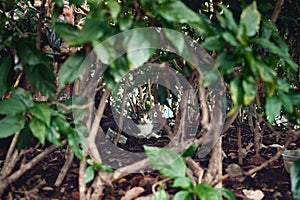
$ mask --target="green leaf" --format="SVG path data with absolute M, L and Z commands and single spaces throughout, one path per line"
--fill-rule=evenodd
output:
M 266 97 L 266 106 L 265 104 L 266 113 L 268 121 L 272 124 L 275 120 L 275 117 L 279 115 L 282 107 L 282 102 L 275 96 L 271 96 L 273 97 Z
M 72 40 L 69 40 L 68 44 L 72 46 L 79 46 L 89 42 L 96 41 L 100 39 L 104 34 L 105 31 L 110 29 L 109 28 L 103 21 L 102 21 L 98 19 L 87 19 L 83 27 L 78 34 L 78 36 L 73 38 Z
M 224 19 L 222 15 L 218 14 L 217 17 L 220 22 L 221 27 L 223 28 L 227 28 L 233 32 L 234 34 L 237 30 L 237 26 L 238 27 L 236 22 L 231 11 L 225 6 L 224 5 L 220 5 L 221 8 L 224 14 Z
M 240 17 L 240 24 L 244 24 L 246 27 L 247 36 L 252 37 L 250 36 L 254 36 L 259 29 L 261 19 L 261 15 L 257 9 L 257 6 L 255 0 L 251 5 L 247 6 L 242 12 L 241 16 Z
M 59 113 L 58 113 L 54 116 L 52 116 L 52 118 L 51 122 L 57 126 L 61 132 L 65 133 L 66 134 L 69 130 L 71 128 L 70 125 L 65 116 Z
M 50 126 L 51 116 L 53 110 L 51 109 L 47 103 L 45 103 L 37 102 L 35 106 L 30 109 L 30 111 L 33 115 L 36 118 L 40 120 L 46 124 L 48 126 Z
M 29 126 L 25 126 L 25 128 L 21 130 L 21 132 L 18 139 L 17 148 L 19 151 L 28 147 L 30 144 L 32 140 L 33 136 L 29 128 Z
M 54 27 L 55 30 L 58 34 L 60 36 L 67 42 L 69 42 L 76 41 L 76 37 L 77 39 L 79 35 L 79 30 L 74 26 L 70 24 L 57 22 Z
M 235 36 L 230 32 L 227 31 L 227 32 L 222 33 L 222 38 L 231 45 L 234 46 L 239 46 L 239 45 L 238 41 L 237 41 Z
M 22 101 L 26 108 L 27 109 L 28 109 L 34 106 L 35 105 L 31 95 L 30 96 L 29 92 L 22 88 L 18 87 L 12 90 L 12 98 L 15 99 Z
M 159 8 L 155 10 L 156 12 L 168 21 L 175 22 L 183 23 L 192 22 L 196 22 L 200 21 L 200 17 L 194 12 L 186 6 L 183 2 L 179 1 L 168 1 L 160 6 Z
M 0 138 L 4 138 L 8 137 L 12 135 L 16 132 L 22 129 L 24 126 L 26 119 L 23 115 L 17 115 L 15 116 L 7 116 L 4 118 L 0 120 Z
M 236 198 L 233 193 L 228 190 L 224 188 L 220 188 L 221 191 L 223 196 L 225 196 L 227 200 L 236 200 Z
M 111 15 L 114 20 L 117 19 L 118 16 L 121 10 L 121 7 L 119 3 L 115 0 L 109 0 L 107 3 L 107 5 L 110 11 Z
M 254 83 L 252 80 L 251 82 L 247 80 L 243 80 L 242 83 L 243 88 L 244 92 L 243 101 L 244 105 L 249 105 L 254 99 L 256 95 L 256 83 L 254 79 Z
M 210 185 L 207 183 L 202 183 L 197 185 L 193 188 L 193 192 L 202 200 L 221 200 L 221 195 L 220 191 L 219 191 L 215 189 Z
M 207 37 L 203 43 L 200 45 L 204 48 L 210 51 L 214 51 L 223 50 L 225 48 L 226 44 L 227 43 L 223 40 L 222 39 L 218 34 L 217 36 L 213 36 Z
M 24 66 L 24 70 L 29 81 L 31 85 L 36 91 L 41 92 L 42 95 L 49 97 L 53 99 L 56 99 L 55 92 L 56 94 L 56 90 L 55 77 L 54 72 L 51 65 L 45 64 L 40 64 L 38 65 L 22 65 Z
M 89 183 L 94 179 L 95 173 L 95 172 L 92 166 L 88 166 L 86 169 L 84 176 L 84 180 L 85 184 Z
M 10 80 L 10 77 L 14 77 L 12 76 L 11 76 L 14 72 L 13 68 L 14 64 L 13 56 L 10 54 L 1 58 L 0 59 L 0 97 L 4 95 L 4 94 L 12 83 L 14 81 Z
M 222 74 L 229 74 L 233 72 L 234 68 L 234 67 L 238 62 L 237 56 L 233 53 L 231 52 L 225 51 L 218 54 L 218 55 L 216 59 L 215 58 L 215 63 L 216 67 L 220 70 Z
M 15 115 L 19 113 L 21 113 L 26 110 L 26 108 L 24 104 L 19 100 L 15 99 L 8 99 L 0 101 L 0 114 L 9 115 Z
M 270 83 L 275 81 L 274 78 L 276 77 L 276 73 L 273 69 L 266 65 L 262 63 L 261 62 L 259 66 L 257 66 L 257 67 L 260 75 L 263 81 L 267 82 L 271 82 Z
M 133 19 L 134 19 L 132 15 L 127 15 L 122 18 L 120 18 L 118 22 L 119 22 L 119 26 L 121 31 L 123 31 L 127 30 L 131 27 L 133 23 Z
M 41 143 L 43 146 L 45 143 L 46 128 L 46 124 L 40 120 L 34 117 L 30 120 L 29 127 L 31 131 L 32 131 L 32 133 Z
M 82 65 L 82 63 L 85 57 L 84 53 L 80 52 L 78 52 L 76 53 L 71 55 L 63 64 L 60 69 L 59 76 L 59 82 L 61 87 L 65 87 L 68 83 L 70 83 L 76 80 L 77 77 L 83 73 L 87 66 L 88 65 Z
M 75 131 L 72 129 L 70 129 L 67 134 L 68 142 L 72 151 L 73 151 L 77 158 L 82 158 L 84 154 L 84 147 L 86 146 L 84 142 L 84 138 L 79 136 L 79 134 Z M 76 126 L 76 129 L 78 132 L 77 128 Z
M 128 60 L 135 68 L 139 67 L 147 61 L 151 56 L 155 50 L 158 40 L 155 33 L 153 33 L 150 31 L 146 33 L 142 34 L 138 31 L 134 31 L 129 40 L 128 45 L 128 49 L 127 58 Z
M 168 149 L 160 148 L 156 147 L 144 146 L 145 151 L 147 156 L 150 160 L 151 164 L 162 174 L 168 177 L 173 178 L 181 177 L 185 177 L 186 166 L 184 161 L 182 157 L 175 152 Z
M 60 132 L 59 134 L 59 129 L 56 125 L 52 124 L 51 125 L 50 127 L 47 127 L 45 136 L 48 141 L 53 144 L 55 144 L 59 146 L 62 145 L 61 141 Z
M 284 104 L 284 107 L 283 107 L 287 112 L 292 113 L 293 113 L 294 107 L 292 100 L 289 95 L 282 92 L 278 92 L 278 95 L 282 103 L 283 106 Z
M 103 163 L 93 163 L 93 168 L 101 171 L 112 172 L 114 171 L 110 166 L 102 164 Z
M 184 191 L 180 191 L 175 194 L 174 199 L 175 200 L 192 200 L 192 196 L 191 193 L 190 193 L 187 191 L 182 190 Z
M 230 92 L 232 100 L 234 105 L 233 107 L 228 114 L 229 115 L 231 115 L 236 112 L 236 111 L 243 102 L 243 95 L 242 82 L 241 78 L 234 78 L 230 83 Z
M 49 59 L 30 42 L 30 39 L 26 38 L 23 38 L 18 41 L 16 46 L 17 54 L 22 62 L 24 68 L 24 65 L 34 66 L 37 65 L 46 65 L 48 60 Z M 27 76 L 29 75 L 27 74 L 26 74 Z
M 190 178 L 186 177 L 180 177 L 175 179 L 173 185 L 171 186 L 177 188 L 179 187 L 185 189 L 191 189 L 193 186 L 193 182 Z
M 300 199 L 300 159 L 299 159 L 295 161 L 291 168 L 290 176 L 291 182 L 291 188 L 293 195 L 293 199 Z
M 288 52 L 283 51 L 282 49 L 275 44 L 269 40 L 265 38 L 255 38 L 257 39 L 253 39 L 253 43 L 254 42 L 265 49 L 269 52 L 280 56 L 282 57 L 286 57 L 289 56 Z
M 182 157 L 187 157 L 192 156 L 194 152 L 198 149 L 199 145 L 200 144 L 194 144 L 190 146 L 189 145 L 188 149 L 187 149 L 183 152 Z
M 151 200 L 168 200 L 168 193 L 167 195 L 166 191 L 162 190 L 159 190 L 153 194 L 151 198 Z
M 192 60 L 192 56 L 191 55 L 189 46 L 190 46 L 187 42 L 185 37 L 183 34 L 173 30 L 167 29 L 163 31 L 164 32 L 167 38 L 175 48 L 177 50 L 178 54 L 182 56 L 184 59 L 188 60 Z

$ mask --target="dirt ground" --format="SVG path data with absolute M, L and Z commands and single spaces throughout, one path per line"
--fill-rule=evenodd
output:
M 32 200 L 75 199 L 79 199 L 78 183 L 79 161 L 75 159 L 65 179 L 60 187 L 55 187 L 54 184 L 58 174 L 64 163 L 65 159 L 65 148 L 59 148 L 51 154 L 42 162 L 37 165 L 20 178 L 17 182 L 13 183 L 6 191 L 2 199 L 28 199 Z M 278 160 L 262 170 L 254 174 L 250 177 L 246 177 L 242 183 L 235 180 L 228 180 L 223 181 L 224 186 L 234 193 L 238 199 L 247 199 L 243 193 L 243 189 L 253 190 L 258 189 L 264 193 L 264 199 L 278 199 L 287 200 L 292 199 L 290 188 L 290 179 L 289 174 L 285 171 L 282 156 Z M 164 179 L 161 175 L 155 172 L 145 174 L 131 174 L 114 182 L 113 187 L 105 189 L 105 197 L 102 199 L 119 199 L 130 189 L 134 187 L 139 186 L 145 189 L 143 196 L 151 194 L 151 186 L 158 181 Z M 223 164 L 224 174 L 227 166 L 233 163 L 238 163 L 237 152 L 238 152 L 237 139 L 237 133 L 236 128 L 232 127 L 223 137 L 223 147 L 224 155 Z M 256 166 L 257 163 L 251 163 L 251 159 L 255 155 L 254 146 L 252 148 L 253 136 L 246 125 L 242 130 L 242 142 L 243 148 L 247 149 L 241 167 L 246 171 Z M 281 135 L 277 143 L 273 133 L 264 134 L 262 142 L 264 145 L 260 152 L 261 157 L 267 160 L 271 158 L 277 151 L 276 147 L 272 147 L 272 143 L 281 145 L 284 141 L 284 135 Z M 208 163 L 204 160 L 199 161 L 201 166 L 205 168 Z M 5 154 L 5 150 L 1 150 L 0 155 L 1 163 Z M 170 187 L 167 191 L 171 194 L 176 193 L 176 190 Z M 291 148 L 299 148 L 298 144 L 293 144 Z

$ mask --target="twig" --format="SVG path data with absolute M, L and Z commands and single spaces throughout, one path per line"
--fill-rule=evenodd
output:
M 101 163 L 102 161 L 96 145 L 95 142 L 101 118 L 102 118 L 106 103 L 107 98 L 109 97 L 111 90 L 108 88 L 107 87 L 100 101 L 99 107 L 98 107 L 96 115 L 91 128 L 90 133 L 87 139 L 91 156 L 96 162 Z
M 1 178 L 0 191 L 0 195 L 1 197 L 4 191 L 7 186 L 15 181 L 21 176 L 29 170 L 34 166 L 45 158 L 45 156 L 46 156 L 57 148 L 57 146 L 55 145 L 51 145 L 40 153 L 27 163 L 23 165 L 20 166 L 19 170 L 18 170 L 3 180 Z M 67 143 L 65 142 L 67 141 L 63 141 L 63 144 Z
M 279 14 L 284 3 L 284 0 L 278 0 L 275 6 L 275 8 L 272 14 L 271 20 L 274 24 L 276 22 Z
M 58 187 L 61 185 L 66 175 L 72 164 L 74 158 L 74 154 L 70 148 L 69 149 L 69 145 L 67 148 L 66 157 L 67 157 L 65 162 L 55 182 L 55 186 Z
M 80 163 L 79 174 L 78 180 L 79 186 L 79 191 L 80 199 L 81 199 L 85 200 L 86 198 L 85 191 L 86 193 L 86 185 L 84 181 L 86 166 L 86 155 L 84 155 Z
M 120 114 L 118 122 L 118 130 L 117 134 L 113 140 L 114 144 L 116 145 L 118 142 L 120 138 L 123 127 L 123 122 L 124 122 L 123 118 L 126 102 L 127 87 L 128 81 L 129 83 L 129 79 L 128 75 L 125 77 L 124 90 L 122 98 L 121 102 L 122 101 Z
M 43 18 L 44 20 L 45 12 L 44 13 L 45 8 L 46 0 L 42 0 L 40 9 L 40 13 L 39 18 L 37 24 L 37 30 L 36 43 L 36 47 L 39 51 L 41 48 L 41 39 L 42 23 Z
M 197 163 L 190 157 L 186 157 L 185 159 L 185 163 L 186 162 L 188 167 L 192 170 L 193 174 L 197 177 L 198 180 L 197 181 L 199 185 L 202 181 L 203 176 L 204 172 L 204 170 L 200 167 L 198 163 Z
M 224 175 L 218 179 L 213 182 L 212 185 L 214 186 L 220 182 L 228 178 L 234 178 L 244 176 L 250 176 L 258 171 L 259 171 L 271 164 L 273 162 L 277 160 L 281 155 L 281 153 L 285 150 L 281 149 L 273 156 L 273 157 L 260 165 L 249 170 L 243 173 L 235 174 L 228 174 Z

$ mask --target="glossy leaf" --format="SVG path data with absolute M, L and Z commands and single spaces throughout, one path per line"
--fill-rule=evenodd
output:
M 202 200 L 221 200 L 221 192 L 215 189 L 210 185 L 207 183 L 202 183 L 197 185 L 193 188 L 193 192 Z
M 12 135 L 23 128 L 25 123 L 26 119 L 24 116 L 20 115 L 15 115 L 17 116 L 7 116 L 4 118 L 0 120 L 0 138 L 4 138 L 8 137 Z
M 182 190 L 182 191 L 177 192 L 174 197 L 174 200 L 192 200 L 192 196 L 191 193 L 187 192 L 189 191 Z
M 243 80 L 242 83 L 243 88 L 244 92 L 243 101 L 244 105 L 249 105 L 254 99 L 256 95 L 256 83 L 254 79 L 254 82 L 250 82 L 247 80 Z
M 55 124 L 51 124 L 51 126 L 47 128 L 45 136 L 48 141 L 53 144 L 59 145 L 63 144 L 61 142 L 60 132 L 59 134 L 59 129 Z
M 98 19 L 87 19 L 83 27 L 79 32 L 77 37 L 75 37 L 71 40 L 68 41 L 68 44 L 73 46 L 77 46 L 82 45 L 86 43 L 99 40 L 104 34 L 105 31 L 109 30 L 109 26 L 102 21 Z
M 225 6 L 224 5 L 220 5 L 221 8 L 224 14 L 224 18 L 221 14 L 217 15 L 218 20 L 219 19 L 221 27 L 226 28 L 227 28 L 233 32 L 235 33 L 237 31 L 237 27 L 238 27 L 236 22 L 231 11 Z
M 238 62 L 237 56 L 236 56 L 231 52 L 229 52 L 225 51 L 220 53 L 215 60 L 215 64 L 218 69 L 219 69 L 222 74 L 229 74 L 234 71 L 234 67 Z
M 29 92 L 22 88 L 18 87 L 12 90 L 12 98 L 15 99 L 19 100 L 25 105 L 26 109 L 28 109 L 34 106 L 36 104 L 34 104 L 32 96 L 29 93 Z
M 183 2 L 179 1 L 169 1 L 171 2 L 167 2 L 162 5 L 157 9 L 156 8 L 156 12 L 168 21 L 183 23 L 192 22 L 196 22 L 200 21 L 199 16 L 185 5 Z
M 82 158 L 84 154 L 84 149 L 85 145 L 84 142 L 84 138 L 79 136 L 79 134 L 75 131 L 72 129 L 70 129 L 67 134 L 68 142 L 70 146 L 71 149 L 78 158 Z M 78 132 L 77 128 L 76 129 Z
M 261 19 L 261 15 L 257 9 L 257 6 L 255 0 L 251 5 L 247 6 L 242 12 L 240 19 L 240 24 L 244 24 L 246 27 L 246 32 L 248 37 L 254 36 L 259 29 Z
M 151 200 L 168 200 L 168 193 L 167 195 L 166 191 L 162 190 L 160 190 L 156 192 L 151 196 Z
M 12 81 L 8 78 L 12 76 L 10 76 L 13 72 L 13 67 L 14 65 L 13 56 L 10 54 L 4 57 L 0 58 L 0 96 L 3 96 L 4 94 L 12 83 Z
M 258 39 L 253 39 L 254 42 L 261 46 L 269 52 L 272 53 L 276 54 L 280 56 L 284 57 L 288 56 L 288 52 L 286 52 L 284 51 L 275 44 L 269 40 L 265 38 L 256 38 Z
M 233 193 L 228 190 L 224 188 L 220 188 L 221 191 L 223 196 L 226 197 L 227 200 L 236 200 L 236 198 Z
M 190 53 L 189 45 L 186 40 L 186 39 L 183 34 L 177 32 L 177 31 L 166 29 L 164 33 L 168 39 L 175 48 L 179 54 L 180 55 L 185 59 L 188 60 L 192 60 L 191 51 Z
M 24 68 L 24 65 L 34 66 L 39 65 L 46 65 L 48 58 L 40 51 L 26 38 L 23 38 L 19 40 L 16 46 L 17 54 L 19 58 L 22 62 Z M 26 75 L 28 75 L 27 73 Z M 24 49 L 25 48 L 27 49 Z
M 19 113 L 21 113 L 26 110 L 26 108 L 24 104 L 19 100 L 15 99 L 8 99 L 0 101 L 0 114 L 9 115 L 15 115 Z
M 46 124 L 48 126 L 50 126 L 51 116 L 53 110 L 51 109 L 47 103 L 36 103 L 36 104 L 32 109 L 31 107 L 30 111 L 33 115 L 36 118 L 40 120 Z
M 283 107 L 287 112 L 292 113 L 294 109 L 294 106 L 292 100 L 289 95 L 282 92 L 278 92 L 278 95 L 281 101 L 284 106 Z
M 198 149 L 199 145 L 200 144 L 194 144 L 190 146 L 183 152 L 182 156 L 185 157 L 192 156 L 197 149 Z
M 133 16 L 131 15 L 127 15 L 125 16 L 122 18 L 121 18 L 118 20 L 120 29 L 122 31 L 128 30 L 132 25 L 133 23 Z
M 121 10 L 121 7 L 117 0 L 109 0 L 107 3 L 107 5 L 110 11 L 111 15 L 114 20 L 117 19 L 118 16 Z
M 76 80 L 77 77 L 83 73 L 87 66 L 86 65 L 82 65 L 82 63 L 85 57 L 84 53 L 78 52 L 76 53 L 71 55 L 63 64 L 60 69 L 59 76 L 59 82 L 61 87 L 65 87 L 67 84 L 72 82 Z
M 263 81 L 268 82 L 274 82 L 274 77 L 276 77 L 276 72 L 271 68 L 262 63 L 260 63 L 260 66 L 257 66 L 259 73 Z
M 172 187 L 179 188 L 187 189 L 191 189 L 193 186 L 193 182 L 190 178 L 186 177 L 180 177 L 175 179 L 173 184 Z
M 239 46 L 239 44 L 235 36 L 230 32 L 225 32 L 223 33 L 222 34 L 222 38 L 231 45 L 234 46 Z
M 22 129 L 18 139 L 17 148 L 19 151 L 28 147 L 31 143 L 33 136 L 31 131 L 30 130 L 28 125 L 26 125 L 24 129 Z
M 155 50 L 158 40 L 156 37 L 155 32 L 151 37 L 151 32 L 150 32 L 143 34 L 137 31 L 135 31 L 131 36 L 131 37 L 128 43 L 128 50 L 127 57 L 128 61 L 132 64 L 132 66 L 136 68 L 139 67 L 147 61 Z
M 59 113 L 53 117 L 52 115 L 52 123 L 53 123 L 58 127 L 61 132 L 66 134 L 70 128 L 71 128 L 69 123 L 65 117 L 65 116 Z
M 300 159 L 299 159 L 295 161 L 291 168 L 290 176 L 291 182 L 291 188 L 293 195 L 293 199 L 300 199 Z
M 217 51 L 223 49 L 225 47 L 226 43 L 220 36 L 212 36 L 207 38 L 206 38 L 204 42 L 200 45 L 204 48 L 210 51 Z
M 84 176 L 84 180 L 85 184 L 90 183 L 94 178 L 95 174 L 94 170 L 92 166 L 88 166 L 86 169 Z
M 271 96 L 273 97 L 267 97 L 266 100 L 266 106 L 265 104 L 266 113 L 268 121 L 272 124 L 275 120 L 276 116 L 280 115 L 280 113 L 282 106 L 282 102 L 275 96 Z
M 55 94 L 56 90 L 55 77 L 52 67 L 48 64 L 41 64 L 37 65 L 24 65 L 24 69 L 27 77 L 31 85 L 36 91 L 41 92 L 41 94 L 47 97 L 54 99 L 56 98 Z
M 79 30 L 74 26 L 70 24 L 62 23 L 56 23 L 54 27 L 55 30 L 58 34 L 61 37 L 67 42 L 75 41 L 78 37 L 79 35 Z
M 29 125 L 30 129 L 32 132 L 32 133 L 41 143 L 43 145 L 45 144 L 46 134 L 46 128 L 47 128 L 45 123 L 42 121 L 36 118 L 32 118 L 30 121 Z
M 161 148 L 148 146 L 144 146 L 145 151 L 147 156 L 150 160 L 151 164 L 162 174 L 168 177 L 172 178 L 183 177 L 185 176 L 186 166 L 184 161 L 182 157 L 173 151 L 172 151 L 168 149 Z
M 229 111 L 228 115 L 231 115 L 236 112 L 236 111 L 243 102 L 243 95 L 242 82 L 240 78 L 236 78 L 230 82 L 230 92 L 232 100 L 234 104 L 233 108 L 231 108 L 230 113 Z

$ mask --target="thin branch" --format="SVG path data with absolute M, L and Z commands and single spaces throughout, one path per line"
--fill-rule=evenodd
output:
M 65 177 L 73 162 L 74 157 L 74 153 L 73 152 L 70 148 L 69 146 L 68 146 L 66 154 L 66 158 L 67 157 L 65 162 L 55 182 L 55 186 L 58 187 L 61 185 Z
M 276 22 L 282 7 L 284 3 L 284 0 L 278 0 L 276 4 L 275 8 L 272 14 L 271 20 L 274 24 Z
M 37 29 L 36 44 L 36 48 L 40 50 L 41 48 L 41 36 L 42 26 L 42 22 L 45 16 L 45 10 L 44 12 L 45 8 L 46 0 L 42 0 L 40 9 L 40 13 L 39 18 L 37 24 Z
M 243 173 L 235 174 L 228 174 L 224 175 L 218 179 L 213 182 L 212 185 L 214 186 L 220 182 L 226 179 L 230 178 L 234 178 L 244 176 L 250 176 L 258 171 L 259 171 L 271 164 L 273 162 L 277 160 L 281 155 L 281 154 L 284 150 L 285 149 L 280 149 L 273 157 L 260 165 L 249 170 Z

